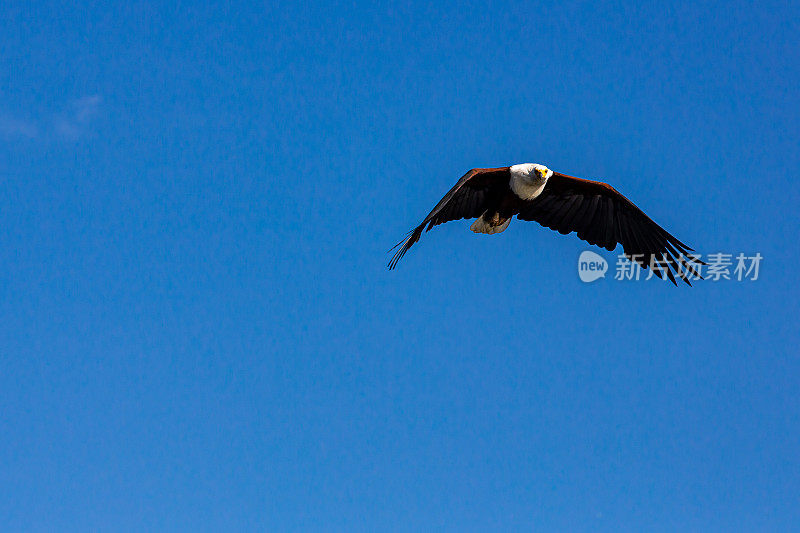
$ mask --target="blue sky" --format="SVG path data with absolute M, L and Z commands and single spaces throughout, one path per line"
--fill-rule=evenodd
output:
M 336 3 L 149 6 L 145 3 L 19 3 L 2 7 L 0 81 L 0 523 L 9 530 L 539 530 L 786 530 L 800 527 L 800 436 L 797 263 L 800 94 L 799 8 L 790 2 L 634 3 Z M 698 282 L 691 288 L 652 281 L 580 283 L 575 264 L 586 243 L 521 221 L 494 238 L 473 235 L 463 220 L 433 230 L 389 273 L 386 250 L 415 225 L 468 168 L 537 161 L 564 173 L 610 181 L 667 229 L 701 252 L 763 254 L 758 281 Z M 613 264 L 616 254 L 595 249 Z

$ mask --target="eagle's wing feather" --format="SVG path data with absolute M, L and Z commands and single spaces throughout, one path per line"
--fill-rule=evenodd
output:
M 501 186 L 507 186 L 507 167 L 501 168 L 475 169 L 468 171 L 438 203 L 418 226 L 409 232 L 405 239 L 399 242 L 392 250 L 399 248 L 388 265 L 389 269 L 393 269 L 409 248 L 419 240 L 423 231 L 428 231 L 435 226 L 450 221 L 462 219 L 476 218 L 485 211 L 487 203 L 501 190 Z M 505 175 L 506 180 L 502 179 Z
M 664 274 L 675 284 L 673 272 L 689 284 L 688 273 L 701 277 L 690 263 L 705 264 L 692 254 L 693 250 L 663 229 L 628 199 L 608 184 L 554 173 L 549 179 L 542 193 L 523 207 L 517 217 L 522 220 L 535 221 L 564 235 L 576 231 L 579 238 L 589 243 L 613 251 L 618 244 L 622 245 L 625 255 L 645 268 L 653 264 L 664 266 Z M 661 278 L 663 274 L 656 267 L 653 272 Z

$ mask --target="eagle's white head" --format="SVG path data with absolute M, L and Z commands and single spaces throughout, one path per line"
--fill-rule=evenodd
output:
M 545 180 L 552 176 L 553 171 L 541 164 L 523 163 L 525 164 L 517 164 L 510 167 L 511 175 L 515 174 L 533 181 L 539 181 L 543 179 Z
M 547 181 L 552 176 L 553 171 L 541 164 L 536 164 L 526 163 L 514 165 L 510 167 L 510 186 L 512 190 L 516 195 L 525 200 L 531 200 L 541 193 Z

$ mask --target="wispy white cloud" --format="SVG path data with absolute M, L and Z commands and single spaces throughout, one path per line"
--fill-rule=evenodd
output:
M 62 137 L 71 140 L 75 140 L 87 133 L 92 121 L 98 114 L 101 103 L 101 99 L 99 95 L 91 95 L 74 100 L 64 112 L 55 117 L 54 122 L 54 128 L 56 133 Z
M 0 137 L 7 139 L 18 139 L 53 138 L 74 141 L 90 133 L 92 124 L 100 112 L 102 101 L 100 95 L 89 95 L 72 101 L 61 111 L 39 121 L 23 118 L 17 115 L 0 112 Z
M 35 137 L 39 134 L 37 125 L 32 121 L 4 114 L 0 114 L 0 136 L 7 138 L 26 138 L 30 139 Z

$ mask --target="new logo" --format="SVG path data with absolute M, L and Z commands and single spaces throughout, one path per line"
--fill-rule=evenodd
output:
M 608 269 L 608 265 L 606 261 L 603 257 L 592 251 L 587 250 L 581 253 L 578 260 L 578 273 L 581 280 L 586 283 L 592 282 L 602 277 L 604 277 Z

